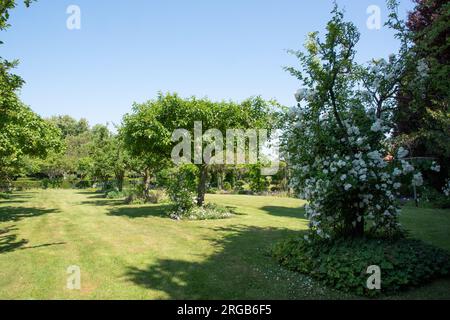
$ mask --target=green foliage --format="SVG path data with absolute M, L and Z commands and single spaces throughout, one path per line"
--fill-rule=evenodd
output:
M 250 187 L 251 191 L 258 193 L 267 191 L 270 184 L 266 176 L 261 175 L 261 168 L 262 168 L 260 164 L 256 165 L 253 165 L 249 166 L 250 170 L 249 169 Z
M 47 189 L 51 188 L 52 189 L 58 189 L 62 187 L 63 183 L 63 179 L 59 178 L 54 178 L 52 179 L 51 179 L 46 178 L 41 181 L 42 188 Z
M 6 192 L 0 192 L 0 199 L 11 199 L 11 194 Z
M 198 169 L 195 165 L 183 165 L 174 170 L 167 189 L 170 200 L 173 202 L 172 213 L 177 216 L 181 217 L 182 216 L 188 215 L 195 205 L 195 193 L 197 185 Z
M 382 294 L 391 294 L 427 283 L 436 278 L 448 276 L 450 271 L 450 257 L 447 252 L 417 240 L 403 239 L 394 241 L 362 238 L 350 240 L 343 239 L 331 242 L 317 241 L 312 241 L 302 238 L 295 238 L 280 243 L 274 246 L 272 253 L 281 265 L 291 270 L 306 274 L 321 281 L 328 286 L 339 290 L 372 297 Z M 367 268 L 373 265 L 379 266 L 381 270 L 381 291 L 367 289 Z
M 208 187 L 207 193 L 212 194 L 219 194 L 220 192 L 218 188 L 214 187 L 210 187 L 209 189 Z
M 10 16 L 9 12 L 10 10 L 15 8 L 17 4 L 17 0 L 2 0 L 0 4 L 0 30 L 4 30 L 11 26 L 8 23 L 9 18 Z M 27 8 L 28 7 L 29 7 L 31 3 L 35 1 L 36 0 L 24 0 L 23 2 Z M 3 43 L 1 42 L 0 42 L 1 45 Z
M 326 27 L 326 33 L 322 38 L 317 31 L 309 35 L 304 51 L 294 52 L 300 61 L 301 69 L 290 68 L 286 69 L 301 81 L 303 86 L 296 94 L 298 104 L 287 115 L 284 139 L 285 152 L 292 171 L 290 184 L 297 194 L 309 202 L 305 207 L 306 215 L 310 220 L 311 232 L 324 238 L 361 237 L 367 232 L 394 236 L 402 231 L 398 220 L 400 212 L 396 202 L 403 177 L 407 178 L 410 185 L 412 180 L 418 187 L 423 181 L 422 176 L 405 157 L 408 153 L 404 148 L 393 144 L 390 139 L 394 125 L 392 119 L 402 72 L 405 67 L 403 52 L 390 55 L 388 60 L 382 59 L 374 60 L 367 65 L 359 65 L 355 59 L 357 45 L 360 35 L 355 25 L 344 20 L 344 14 L 335 4 L 331 18 Z M 393 161 L 386 161 L 390 154 Z
M 443 209 L 450 209 L 450 197 L 438 191 L 431 187 L 426 187 L 421 190 L 420 195 L 420 199 L 423 201 L 430 202 L 433 207 Z
M 11 69 L 17 66 L 18 62 L 14 61 L 10 62 L 0 58 L 0 164 L 0 180 L 9 180 L 20 172 L 24 163 L 24 157 L 28 156 L 30 157 L 45 158 L 50 152 L 60 150 L 61 146 L 61 139 L 59 130 L 54 126 L 46 122 L 21 102 L 17 95 L 17 92 L 23 84 L 23 80 L 19 77 L 11 73 Z M 16 6 L 16 1 L 12 0 L 7 0 L 1 2 L 0 11 L 0 30 L 8 29 L 9 10 Z M 30 0 L 24 1 L 27 6 L 30 4 Z
M 190 211 L 188 215 L 182 217 L 189 220 L 209 220 L 224 219 L 232 217 L 234 213 L 231 209 L 216 204 L 208 203 L 200 207 L 195 207 Z
M 47 120 L 53 124 L 60 129 L 60 130 L 64 139 L 69 136 L 78 136 L 89 131 L 89 124 L 87 120 L 83 118 L 77 121 L 77 120 L 67 115 L 60 116 L 54 116 Z
M 119 199 L 127 197 L 128 193 L 126 192 L 114 190 L 106 192 L 106 198 L 109 199 Z
M 231 191 L 233 189 L 231 183 L 227 181 L 223 183 L 223 189 L 226 191 Z
M 401 143 L 407 143 L 413 156 L 428 156 L 437 159 L 442 167 L 441 174 L 431 182 L 435 188 L 439 189 L 450 176 L 450 110 L 450 82 L 448 78 L 450 71 L 450 52 L 448 42 L 450 11 L 450 5 L 448 1 L 437 0 L 435 1 L 416 1 L 416 6 L 409 16 L 407 37 L 411 40 L 411 57 L 408 62 L 408 68 L 404 71 L 401 91 L 398 97 L 398 107 L 395 111 L 396 130 L 395 135 L 397 140 Z
M 87 189 L 92 187 L 93 183 L 92 181 L 83 180 L 79 180 L 81 181 L 76 182 L 74 186 L 75 188 L 80 189 Z
M 160 189 L 154 189 L 149 192 L 149 199 L 150 203 L 156 204 L 166 202 L 164 201 L 168 200 L 168 197 L 165 191 Z
M 238 180 L 237 182 L 236 180 L 235 186 L 236 190 L 244 190 L 244 186 L 246 185 L 246 181 L 242 180 Z
M 184 99 L 175 94 L 159 94 L 158 98 L 142 104 L 134 104 L 132 113 L 125 115 L 120 133 L 123 138 L 125 146 L 132 156 L 141 160 L 143 169 L 150 171 L 154 174 L 165 167 L 170 166 L 172 150 L 180 141 L 172 141 L 172 133 L 178 129 L 184 129 L 192 139 L 192 152 L 194 145 L 194 122 L 202 122 L 202 127 L 204 132 L 210 129 L 217 129 L 225 135 L 226 129 L 257 129 L 262 128 L 267 129 L 269 133 L 275 127 L 277 119 L 273 110 L 279 105 L 273 101 L 268 102 L 258 97 L 245 100 L 241 103 L 227 102 L 213 102 L 207 99 L 200 99 L 194 98 Z M 209 167 L 199 164 L 199 175 L 197 191 L 198 205 L 202 203 L 206 189 L 206 183 Z M 209 142 L 204 141 L 204 146 Z
M 42 182 L 38 180 L 26 179 L 18 179 L 17 181 L 13 181 L 12 184 L 12 186 L 14 190 L 22 191 L 34 189 L 38 189 L 42 188 Z
M 136 189 L 120 192 L 116 191 L 112 191 L 113 195 L 118 195 L 114 198 L 119 198 L 126 197 L 125 202 L 127 204 L 141 204 L 150 203 L 154 204 L 163 203 L 167 201 L 168 197 L 164 189 L 154 189 L 149 191 L 147 198 L 144 198 L 141 188 Z

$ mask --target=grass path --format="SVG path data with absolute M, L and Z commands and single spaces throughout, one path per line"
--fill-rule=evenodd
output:
M 301 200 L 267 197 L 209 195 L 208 200 L 234 207 L 238 215 L 230 219 L 213 221 L 186 222 L 172 221 L 163 214 L 167 208 L 163 205 L 143 206 L 125 206 L 116 201 L 103 199 L 97 194 L 73 190 L 41 190 L 16 194 L 12 199 L 0 201 L 0 299 L 165 299 L 169 298 L 202 299 L 222 298 L 227 299 L 307 299 L 342 298 L 347 296 L 323 287 L 307 278 L 280 268 L 266 253 L 268 247 L 274 242 L 307 229 L 307 222 L 303 217 L 300 207 L 304 204 Z M 414 235 L 450 251 L 450 211 L 407 208 L 403 219 Z M 450 280 L 441 280 L 429 286 L 408 292 L 400 297 L 413 297 L 450 298 Z M 75 264 L 81 268 L 81 291 L 66 289 L 67 267 Z

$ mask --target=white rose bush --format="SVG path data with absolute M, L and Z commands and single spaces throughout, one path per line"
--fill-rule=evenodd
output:
M 300 60 L 300 68 L 286 68 L 290 73 L 301 81 L 301 88 L 294 94 L 298 104 L 287 113 L 283 141 L 284 154 L 291 170 L 291 186 L 299 198 L 306 199 L 305 214 L 309 221 L 309 230 L 298 237 L 275 245 L 272 252 L 280 264 L 292 270 L 307 274 L 337 289 L 372 296 L 380 295 L 380 290 L 374 291 L 367 288 L 365 273 L 368 266 L 375 265 L 380 266 L 383 277 L 384 292 L 388 293 L 423 283 L 435 277 L 450 273 L 450 258 L 446 252 L 407 237 L 400 223 L 401 208 L 398 200 L 401 189 L 421 186 L 424 182 L 421 172 L 414 167 L 407 148 L 397 144 L 391 138 L 394 130 L 393 112 L 404 71 L 409 60 L 407 46 L 403 46 L 398 55 L 390 55 L 388 59 L 373 60 L 366 67 L 355 63 L 355 47 L 359 39 L 359 33 L 352 23 L 344 21 L 342 12 L 335 5 L 332 18 L 327 25 L 327 34 L 322 40 L 317 32 L 309 34 L 304 51 L 291 52 Z M 394 12 L 390 17 L 390 24 L 399 23 Z M 439 171 L 439 164 L 432 163 L 431 170 Z M 395 3 L 391 1 L 390 8 L 395 10 Z
M 392 131 L 390 111 L 394 102 L 402 67 L 401 63 L 394 54 L 390 56 L 389 61 L 381 60 L 374 61 L 366 68 L 357 65 L 353 60 L 355 53 L 354 48 L 359 38 L 359 34 L 353 24 L 342 22 L 343 15 L 335 9 L 335 16 L 328 26 L 328 33 L 325 41 L 321 42 L 316 33 L 310 34 L 306 47 L 306 53 L 300 52 L 295 53 L 302 63 L 303 70 L 287 69 L 303 82 L 304 87 L 295 94 L 298 104 L 289 114 L 289 124 L 285 138 L 286 152 L 293 171 L 292 187 L 298 192 L 299 197 L 307 199 L 306 214 L 310 221 L 311 230 L 315 236 L 326 239 L 351 236 L 362 236 L 366 232 L 377 235 L 394 236 L 401 231 L 398 219 L 400 212 L 396 200 L 403 181 L 409 181 L 420 186 L 421 176 L 405 158 L 409 152 L 402 147 L 391 157 L 392 150 L 397 148 L 387 143 L 387 137 Z

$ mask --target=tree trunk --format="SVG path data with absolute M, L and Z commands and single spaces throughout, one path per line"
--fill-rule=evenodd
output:
M 345 222 L 344 231 L 342 235 L 345 237 L 355 238 L 359 238 L 364 236 L 365 224 L 364 218 L 362 217 L 360 222 L 357 221 L 358 216 L 356 212 L 355 214 L 349 215 L 345 218 Z M 354 223 L 356 220 L 356 224 L 354 224 Z
M 201 207 L 204 203 L 206 190 L 206 185 L 208 174 L 206 165 L 202 165 L 198 168 L 200 168 L 199 181 L 197 193 L 197 206 Z
M 151 177 L 149 169 L 145 169 L 144 173 L 143 182 L 144 186 L 143 191 L 143 196 L 146 201 L 148 201 L 149 200 L 150 188 Z
M 121 192 L 123 191 L 124 179 L 125 175 L 123 171 L 119 172 L 116 172 L 116 175 L 117 187 L 120 193 Z
M 364 235 L 364 228 L 365 222 L 363 217 L 362 217 L 360 222 L 357 222 L 355 227 L 354 230 L 354 237 L 363 237 Z
M 359 212 L 354 212 L 354 213 L 346 215 L 344 222 L 344 228 L 342 234 L 343 237 L 348 238 L 360 238 L 364 236 L 364 230 L 365 222 L 363 217 L 361 215 L 361 220 L 362 221 L 358 222 L 358 216 Z M 353 210 L 350 207 L 349 210 Z M 356 220 L 356 225 L 355 223 Z
M 221 170 L 218 170 L 217 173 L 217 185 L 219 190 L 223 190 L 223 174 Z

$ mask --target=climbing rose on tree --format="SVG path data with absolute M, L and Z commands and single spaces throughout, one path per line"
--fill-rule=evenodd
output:
M 423 182 L 422 177 L 405 158 L 409 152 L 403 148 L 394 148 L 388 144 L 387 137 L 392 131 L 392 107 L 395 103 L 395 95 L 403 67 L 401 58 L 391 54 L 388 60 L 374 60 L 367 68 L 354 63 L 354 48 L 360 36 L 354 25 L 343 21 L 343 14 L 335 7 L 334 16 L 327 26 L 327 34 L 324 41 L 319 40 L 318 33 L 311 33 L 306 45 L 306 52 L 293 52 L 301 60 L 302 70 L 286 69 L 303 82 L 303 87 L 295 95 L 299 104 L 290 111 L 284 138 L 286 154 L 293 170 L 292 186 L 302 198 L 307 199 L 306 214 L 310 221 L 311 236 L 324 239 L 361 236 L 368 232 L 377 236 L 392 237 L 402 234 L 398 218 L 400 213 L 396 199 L 405 177 L 418 186 Z

